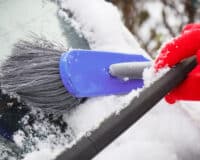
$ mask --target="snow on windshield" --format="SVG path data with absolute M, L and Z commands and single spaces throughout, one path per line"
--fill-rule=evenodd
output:
M 2 56 L 10 54 L 11 48 L 12 50 L 12 45 L 18 40 L 24 38 L 26 38 L 31 35 L 32 32 L 38 35 L 45 36 L 47 39 L 52 40 L 58 41 L 66 45 L 66 39 L 63 35 L 59 22 L 57 18 L 57 11 L 58 7 L 53 3 L 49 3 L 48 1 L 44 0 L 40 0 L 33 3 L 33 1 L 31 0 L 23 0 L 19 2 L 20 1 L 14 0 L 6 0 L 8 1 L 4 1 L 0 2 L 0 15 L 1 19 L 0 26 L 0 39 L 1 45 L 0 50 L 0 54 L 1 58 Z
M 200 139 L 199 129 L 197 124 L 192 115 L 182 109 L 182 104 L 178 103 L 173 106 L 168 105 L 163 100 L 158 104 L 153 109 L 102 152 L 98 156 L 94 158 L 98 160 L 103 159 L 113 159 L 117 160 L 126 159 L 139 159 L 143 160 L 156 159 L 161 159 L 166 160 L 170 159 L 174 160 L 195 159 L 200 156 L 200 145 L 198 142 Z M 92 98 L 65 115 L 64 116 L 69 128 L 65 133 L 60 132 L 57 128 L 50 125 L 45 121 L 43 121 L 43 115 L 39 116 L 38 121 L 36 121 L 32 127 L 26 126 L 25 130 L 30 132 L 27 137 L 22 131 L 17 132 L 15 136 L 15 140 L 19 147 L 27 149 L 27 145 L 28 145 L 28 153 L 24 154 L 24 160 L 33 159 L 31 160 L 46 159 L 52 159 L 64 149 L 77 141 L 82 136 L 83 136 L 99 126 L 103 120 L 113 113 L 117 113 L 128 104 L 131 98 L 138 95 L 138 91 L 132 91 L 129 95 L 123 96 L 112 96 Z M 66 21 L 70 21 L 71 25 L 75 27 L 77 31 L 87 39 L 91 49 L 98 50 L 106 50 L 142 54 L 147 57 L 148 56 L 143 49 L 142 50 L 136 40 L 123 25 L 119 12 L 112 4 L 101 0 L 62 0 L 57 4 L 62 8 L 58 13 L 59 18 Z M 51 9 L 44 13 L 44 18 L 48 15 L 51 17 L 57 12 Z M 50 23 L 52 18 L 47 18 L 46 22 L 49 26 L 53 25 L 55 22 Z M 34 131 L 44 138 L 40 139 L 31 132 Z M 27 124 L 27 117 L 25 116 L 22 123 Z M 43 29 L 41 33 L 45 33 L 48 27 Z M 14 7 L 15 5 L 10 3 L 6 5 Z M 30 144 L 26 144 L 25 146 L 24 142 L 33 142 Z M 35 32 L 35 28 L 29 29 Z M 23 0 L 22 4 L 27 5 Z M 72 16 L 66 14 L 70 12 Z M 33 115 L 38 113 L 33 111 Z M 46 33 L 51 35 L 54 32 L 50 33 Z M 40 24 L 39 20 L 36 24 Z M 32 144 L 36 144 L 33 146 L 29 146 Z

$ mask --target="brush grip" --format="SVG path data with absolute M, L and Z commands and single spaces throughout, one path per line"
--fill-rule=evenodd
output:
M 113 64 L 109 67 L 109 71 L 112 76 L 115 76 L 119 78 L 123 78 L 138 79 L 142 79 L 143 75 L 143 73 L 144 69 L 149 67 L 153 64 L 152 63 L 148 61 L 147 62 L 143 61 L 145 62 L 128 62 Z
M 96 155 L 108 145 L 115 139 L 125 131 L 138 120 L 166 95 L 167 93 L 179 84 L 186 78 L 188 73 L 195 67 L 197 63 L 195 57 L 191 58 L 186 60 L 170 70 L 162 77 L 158 80 L 153 83 L 150 87 L 146 88 L 141 92 L 139 96 L 134 98 L 127 107 L 122 110 L 119 115 L 114 114 L 104 121 L 96 130 L 92 131 L 89 137 L 85 136 L 81 139 L 74 145 L 66 150 L 60 155 L 55 160 L 87 160 L 92 159 Z

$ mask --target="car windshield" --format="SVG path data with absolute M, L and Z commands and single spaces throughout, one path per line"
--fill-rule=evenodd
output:
M 0 57 L 10 54 L 13 44 L 17 42 L 17 40 L 26 38 L 32 34 L 35 34 L 39 36 L 43 36 L 47 39 L 51 41 L 55 41 L 64 45 L 68 47 L 72 47 L 87 48 L 86 43 L 82 42 L 79 37 L 71 32 L 67 32 L 71 29 L 65 24 L 63 25 L 64 22 L 59 18 L 57 13 L 59 8 L 57 4 L 48 0 L 39 0 L 35 1 L 29 0 L 0 0 L 0 15 L 1 19 L 0 26 L 0 45 L 1 43 L 0 52 Z

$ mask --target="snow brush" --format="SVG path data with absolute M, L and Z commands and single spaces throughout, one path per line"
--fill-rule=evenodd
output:
M 28 106 L 41 108 L 45 111 L 56 114 L 62 114 L 67 111 L 83 102 L 87 97 L 102 96 L 113 94 L 125 94 L 131 91 L 131 90 L 143 87 L 143 82 L 142 77 L 137 78 L 140 75 L 146 64 L 149 60 L 141 55 L 137 54 L 126 54 L 96 51 L 82 50 L 73 50 L 69 51 L 60 44 L 50 42 L 43 38 L 33 37 L 33 41 L 20 41 L 14 45 L 11 56 L 1 65 L 1 77 L 0 75 L 1 88 L 4 92 L 15 96 Z M 123 75 L 120 74 L 123 70 L 116 72 L 116 66 L 109 68 L 112 64 L 120 63 L 123 62 L 145 62 L 135 69 L 133 66 L 132 70 L 137 70 L 135 79 L 123 80 Z M 134 74 L 128 72 L 125 74 Z M 115 76 L 119 73 L 119 77 Z M 115 75 L 113 76 L 110 72 L 111 72 Z
M 182 82 L 186 78 L 188 73 L 197 65 L 196 57 L 191 57 L 177 65 L 169 71 L 147 88 L 143 89 L 138 96 L 133 99 L 128 106 L 123 109 L 117 114 L 111 115 L 108 119 L 104 120 L 99 127 L 95 130 L 91 131 L 89 135 L 84 136 L 75 144 L 70 148 L 68 148 L 58 156 L 55 160 L 89 160 L 93 158 L 101 151 L 118 137 L 132 125 L 148 112 L 157 103 L 170 91 Z

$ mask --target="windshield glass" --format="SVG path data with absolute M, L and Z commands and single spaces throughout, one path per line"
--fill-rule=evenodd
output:
M 57 15 L 58 6 L 54 3 L 46 0 L 39 0 L 35 1 L 29 0 L 1 0 L 0 3 L 0 15 L 1 19 L 0 26 L 0 55 L 1 57 L 10 54 L 10 50 L 12 49 L 12 46 L 17 40 L 27 38 L 32 32 L 40 36 L 45 36 L 47 39 L 61 42 L 61 43 L 66 45 L 66 40 L 61 28 Z

